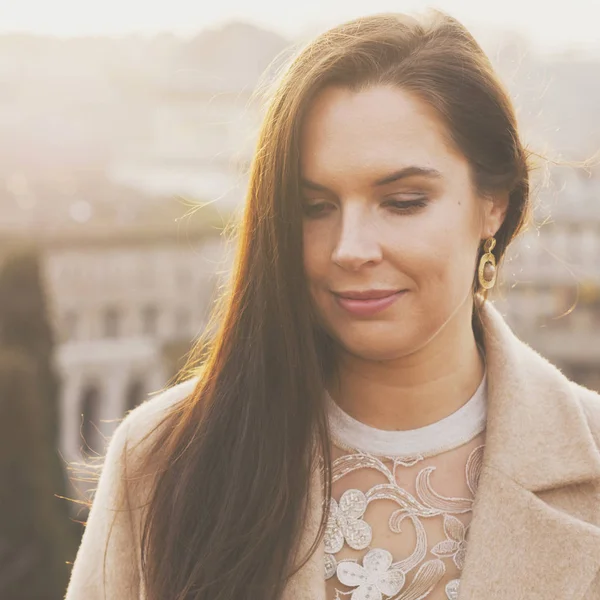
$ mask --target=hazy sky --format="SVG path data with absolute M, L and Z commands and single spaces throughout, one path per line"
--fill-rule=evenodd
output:
M 204 27 L 214 25 L 233 18 L 247 20 L 292 36 L 323 27 L 351 17 L 382 11 L 417 11 L 431 5 L 449 12 L 471 27 L 509 27 L 527 34 L 540 49 L 552 49 L 568 47 L 585 50 L 594 49 L 600 53 L 600 0 L 569 0 L 564 2 L 549 0 L 440 0 L 433 2 L 417 0 L 272 0 L 69 0 L 0 0 L 0 31 L 25 31 L 72 35 L 96 33 L 153 32 L 167 30 L 188 34 Z

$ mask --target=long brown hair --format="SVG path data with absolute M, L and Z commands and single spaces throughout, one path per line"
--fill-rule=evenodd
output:
M 329 443 L 326 416 L 321 401 L 323 384 L 332 368 L 332 341 L 315 325 L 303 270 L 302 213 L 299 186 L 299 143 L 303 117 L 313 97 L 328 84 L 360 89 L 375 84 L 396 84 L 434 107 L 447 126 L 448 140 L 470 161 L 473 183 L 482 195 L 502 191 L 510 193 L 507 217 L 496 236 L 495 256 L 500 261 L 508 244 L 524 225 L 529 211 L 529 173 L 527 155 L 519 140 L 513 106 L 482 49 L 460 22 L 440 12 L 432 11 L 419 18 L 389 13 L 358 19 L 323 33 L 300 52 L 283 73 L 269 103 L 253 161 L 231 283 L 222 298 L 212 342 L 199 345 L 194 360 L 202 365 L 196 390 L 165 418 L 145 461 L 157 474 L 144 523 L 142 541 L 143 576 L 148 600 L 279 600 L 290 575 L 306 557 L 296 554 L 306 512 L 309 478 L 319 459 L 324 457 L 323 482 L 327 503 L 330 495 Z M 325 513 L 318 536 L 324 533 Z

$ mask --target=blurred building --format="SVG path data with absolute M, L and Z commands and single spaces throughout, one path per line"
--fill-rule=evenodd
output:
M 234 22 L 217 29 L 203 31 L 172 54 L 167 67 L 144 71 L 131 82 L 123 82 L 123 90 L 130 104 L 137 107 L 127 126 L 128 136 L 114 149 L 108 169 L 109 176 L 116 182 L 154 194 L 180 194 L 194 198 L 211 199 L 231 208 L 240 205 L 245 194 L 247 169 L 252 157 L 263 108 L 260 97 L 254 95 L 259 81 L 268 82 L 273 72 L 289 52 L 289 42 L 277 34 L 243 23 Z
M 151 394 L 160 391 L 175 375 L 196 338 L 204 331 L 222 274 L 228 273 L 228 255 L 222 233 L 225 217 L 211 205 L 203 207 L 174 198 L 147 195 L 112 183 L 100 174 L 78 176 L 72 175 L 49 179 L 20 176 L 7 179 L 0 197 L 0 228 L 3 252 L 22 244 L 35 244 L 39 248 L 50 316 L 55 334 L 55 362 L 61 381 L 60 451 L 66 463 L 73 464 L 104 453 L 107 441 L 124 415 Z M 88 491 L 86 482 L 76 482 L 75 497 Z
M 181 70 L 158 82 L 150 95 L 152 106 L 146 106 L 145 122 L 139 135 L 130 137 L 114 152 L 108 168 L 108 175 L 115 182 L 153 194 L 179 194 L 193 198 L 213 199 L 230 208 L 239 206 L 243 200 L 246 184 L 246 173 L 255 141 L 259 110 L 256 102 L 251 102 L 251 90 L 219 90 L 214 81 L 192 70 Z
M 204 329 L 215 290 L 216 273 L 223 259 L 222 243 L 217 235 L 207 236 L 206 232 L 179 237 L 145 232 L 126 231 L 90 235 L 77 239 L 62 239 L 47 244 L 44 259 L 47 288 L 51 302 L 53 320 L 58 338 L 56 360 L 62 382 L 62 449 L 67 460 L 79 460 L 86 455 L 103 453 L 105 441 L 123 416 L 151 393 L 160 390 L 176 372 L 170 347 L 187 347 Z
M 504 285 L 494 299 L 517 334 L 576 381 L 600 391 L 600 174 L 597 170 L 587 174 L 584 170 L 563 168 L 554 171 L 552 188 L 540 194 L 535 220 L 537 224 L 515 241 L 509 250 L 503 274 Z

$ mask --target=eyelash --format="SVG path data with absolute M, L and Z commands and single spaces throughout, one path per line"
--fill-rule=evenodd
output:
M 425 207 L 427 203 L 425 197 L 420 197 L 410 201 L 400 201 L 390 200 L 386 203 L 399 212 L 404 213 L 410 213 L 414 212 L 418 209 Z
M 400 214 L 411 214 L 419 209 L 424 208 L 427 204 L 426 197 L 423 196 L 411 201 L 405 201 L 387 200 L 384 204 L 389 206 L 396 212 Z M 323 202 L 311 205 L 309 204 L 304 204 L 303 210 L 307 218 L 319 218 L 326 214 L 325 212 L 320 209 L 327 206 L 328 202 Z

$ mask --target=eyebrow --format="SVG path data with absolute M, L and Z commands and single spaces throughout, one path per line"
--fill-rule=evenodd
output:
M 425 177 L 433 179 L 442 179 L 442 174 L 438 170 L 431 168 L 416 166 L 414 165 L 403 168 L 375 181 L 373 184 L 374 187 L 378 187 L 399 181 L 406 178 L 417 176 Z M 303 177 L 301 180 L 301 186 L 317 191 L 322 191 L 326 192 L 330 191 L 327 187 L 309 180 Z
M 442 179 L 442 174 L 437 169 L 415 166 L 408 166 L 378 180 L 373 184 L 376 186 L 381 186 L 398 181 L 405 178 L 416 176 L 420 176 L 435 179 Z

